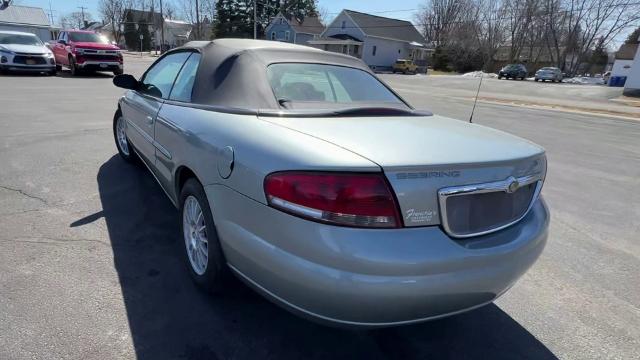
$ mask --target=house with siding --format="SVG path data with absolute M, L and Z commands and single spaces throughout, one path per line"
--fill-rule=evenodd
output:
M 615 59 L 611 70 L 611 74 L 610 78 L 615 77 L 628 77 L 631 72 L 631 68 L 633 64 L 639 45 L 638 43 L 626 43 L 621 45 L 619 49 L 615 54 Z
M 60 29 L 51 25 L 47 16 L 42 8 L 25 6 L 11 5 L 2 5 L 0 8 L 0 31 L 17 31 L 31 33 L 37 35 L 42 42 L 47 42 L 56 38 Z
M 374 70 L 389 70 L 398 59 L 411 59 L 422 69 L 419 70 L 425 71 L 428 57 L 432 50 L 426 46 L 426 41 L 411 22 L 407 21 L 378 16 L 345 9 L 329 24 L 320 37 L 307 42 L 312 46 L 329 51 L 347 54 L 361 59 Z
M 304 45 L 308 45 L 308 41 L 315 39 L 324 31 L 324 27 L 318 17 L 309 16 L 299 19 L 293 16 L 287 16 L 280 13 L 275 17 L 273 18 L 265 30 L 265 35 L 266 39 L 270 40 L 286 42 Z
M 627 79 L 624 86 L 624 90 L 623 94 L 627 96 L 631 96 L 640 97 L 640 44 L 635 50 Z M 637 41 L 640 43 L 640 36 Z

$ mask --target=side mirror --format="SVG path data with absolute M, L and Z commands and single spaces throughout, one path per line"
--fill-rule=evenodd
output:
M 113 84 L 118 87 L 126 89 L 135 90 L 137 90 L 139 86 L 139 82 L 136 78 L 129 74 L 123 74 L 119 75 L 116 75 L 113 79 Z
M 58 40 L 58 44 L 59 43 L 63 45 L 67 45 L 66 41 L 62 39 Z

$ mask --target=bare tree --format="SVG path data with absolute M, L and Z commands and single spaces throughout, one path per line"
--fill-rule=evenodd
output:
M 77 11 L 79 12 L 72 12 L 65 15 L 60 16 L 59 20 L 62 27 L 65 28 L 81 29 L 85 26 L 84 21 L 91 22 L 92 18 L 91 14 L 87 12 L 83 12 Z
M 111 27 L 111 33 L 113 40 L 119 43 L 123 34 L 123 29 L 122 25 L 125 21 L 126 14 L 126 10 L 132 7 L 132 0 L 100 0 L 99 5 L 99 11 L 105 23 L 109 23 Z
M 469 0 L 428 0 L 419 12 L 416 19 L 418 23 L 422 28 L 426 39 L 437 47 L 446 45 L 452 32 L 464 22 L 465 11 L 469 9 Z
M 165 1 L 167 2 L 163 2 L 163 11 L 165 18 L 170 19 L 172 19 L 176 18 L 177 12 L 175 5 L 171 2 Z
M 212 22 L 215 14 L 215 0 L 180 0 L 179 3 L 181 14 L 184 19 L 194 25 L 194 35 L 195 39 L 201 39 L 205 37 L 205 33 L 207 30 L 203 24 L 203 20 L 206 19 Z M 210 27 L 210 23 L 205 25 Z M 198 9 L 196 9 L 196 4 L 197 2 Z

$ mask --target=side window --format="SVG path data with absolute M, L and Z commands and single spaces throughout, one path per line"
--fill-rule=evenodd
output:
M 189 102 L 191 101 L 192 90 L 196 75 L 201 55 L 198 53 L 192 53 L 182 68 L 176 80 L 170 95 L 169 99 L 178 101 Z
M 166 98 L 168 97 L 176 77 L 182 66 L 192 52 L 178 52 L 167 55 L 151 67 L 144 76 L 141 82 L 141 87 L 140 91 L 149 95 L 161 98 Z

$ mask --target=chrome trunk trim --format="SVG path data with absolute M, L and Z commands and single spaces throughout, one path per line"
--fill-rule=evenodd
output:
M 543 183 L 542 174 L 536 174 L 516 178 L 511 176 L 504 180 L 484 183 L 455 186 L 443 188 L 438 191 L 438 199 L 441 217 L 441 223 L 446 233 L 450 236 L 456 238 L 466 238 L 483 235 L 498 231 L 508 227 L 518 222 L 526 216 L 539 196 Z M 514 220 L 506 224 L 481 232 L 465 234 L 457 234 L 449 226 L 446 204 L 449 197 L 473 194 L 477 194 L 495 192 L 503 192 L 512 193 L 522 187 L 536 182 L 536 187 L 531 200 L 527 208 L 521 216 Z

